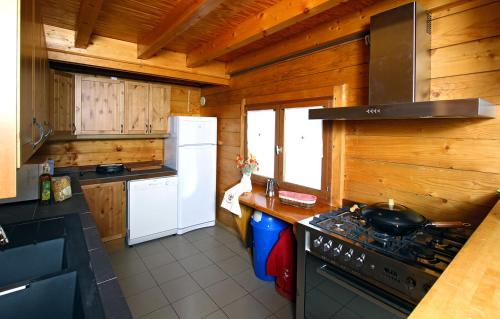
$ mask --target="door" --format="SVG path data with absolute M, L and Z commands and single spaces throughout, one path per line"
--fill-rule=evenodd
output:
M 51 70 L 50 103 L 50 122 L 53 127 L 54 135 L 69 135 L 73 133 L 74 129 L 74 74 Z
M 149 101 L 149 83 L 139 82 L 125 81 L 125 133 L 130 134 L 145 134 L 149 133 L 149 121 L 148 117 Z
M 201 224 L 215 220 L 215 193 L 216 171 L 216 145 L 179 146 L 178 153 L 179 197 L 179 229 Z
M 103 242 L 124 237 L 126 233 L 125 224 L 125 207 L 126 201 L 125 182 L 113 182 L 108 183 L 89 185 L 83 185 L 82 188 L 84 195 L 95 221 Z
M 158 134 L 166 134 L 168 131 L 168 119 L 170 112 L 171 88 L 169 85 L 152 84 L 150 85 L 149 116 L 149 133 Z
M 195 117 L 183 116 L 178 118 L 178 145 L 210 144 L 217 144 L 217 119 L 214 117 Z
M 75 118 L 76 134 L 123 134 L 124 93 L 124 82 L 122 81 L 88 76 L 76 75 L 75 84 Z
M 170 231 L 174 234 L 177 227 L 177 176 L 172 177 L 167 177 L 138 180 L 128 182 L 128 212 L 129 244 L 134 244 L 146 240 L 157 238 L 155 235 L 161 236 L 161 234 Z

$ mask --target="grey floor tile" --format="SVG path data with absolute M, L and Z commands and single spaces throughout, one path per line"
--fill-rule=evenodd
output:
M 108 253 L 111 254 L 117 253 L 122 251 L 126 249 L 132 249 L 134 248 L 129 248 L 124 239 L 116 239 L 118 240 L 113 240 L 105 242 L 103 244 Z
M 122 278 L 118 278 L 118 281 L 125 297 L 128 297 L 154 287 L 158 285 L 150 274 L 148 271 L 142 273 Z
M 219 262 L 234 256 L 236 255 L 233 251 L 226 247 L 226 246 L 222 245 L 217 247 L 207 249 L 203 251 L 204 254 L 213 261 L 215 262 Z
M 227 247 L 237 254 L 241 255 L 247 252 L 247 248 L 244 245 L 242 241 L 238 238 L 234 239 L 233 240 L 233 241 L 224 243 L 226 247 Z
M 216 312 L 212 313 L 205 317 L 203 318 L 206 319 L 226 319 L 228 318 L 222 310 L 217 310 Z
M 200 286 L 204 288 L 209 286 L 224 279 L 228 278 L 228 275 L 215 265 L 210 265 L 210 266 L 194 272 L 190 274 Z
M 290 302 L 283 307 L 275 313 L 275 314 L 278 319 L 294 319 L 295 317 L 295 304 L 296 303 Z
M 110 259 L 112 263 L 119 263 L 128 262 L 135 259 L 139 259 L 140 257 L 134 248 L 125 248 L 127 249 L 120 250 L 110 254 Z
M 246 251 L 238 255 L 241 256 L 248 264 L 252 265 L 253 264 L 253 260 L 252 257 L 248 251 Z
M 219 307 L 223 307 L 228 304 L 242 297 L 248 293 L 232 279 L 228 278 L 224 280 L 206 288 L 205 289 L 206 293 L 214 300 Z
M 237 275 L 238 274 L 250 268 L 250 265 L 241 257 L 237 255 L 235 255 L 235 256 L 217 263 L 218 266 L 225 272 L 231 276 Z
M 271 315 L 265 318 L 266 319 L 278 319 L 275 315 Z
M 251 292 L 265 285 L 267 282 L 259 279 L 256 276 L 253 269 L 251 268 L 233 277 L 233 279 L 237 281 L 241 286 L 249 292 Z
M 274 283 L 266 283 L 266 284 L 252 292 L 251 294 L 258 300 L 262 303 L 273 313 L 279 310 L 289 303 L 291 302 L 277 293 L 275 288 Z
M 212 234 L 214 238 L 224 243 L 228 242 L 232 242 L 234 240 L 238 238 L 236 235 L 228 231 L 222 229 L 216 231 Z
M 147 268 L 150 269 L 156 268 L 160 266 L 165 265 L 174 261 L 175 261 L 175 258 L 167 251 L 161 252 L 163 253 L 147 256 L 142 258 L 143 261 Z
M 170 306 L 167 306 L 152 312 L 140 318 L 143 319 L 178 319 L 178 317 L 174 309 Z
M 231 319 L 256 319 L 265 318 L 271 314 L 263 305 L 250 295 L 247 295 L 224 307 L 223 310 Z
M 187 274 L 183 267 L 177 262 L 175 262 L 152 269 L 151 272 L 156 282 L 160 285 L 171 280 L 178 278 Z
M 160 286 L 164 294 L 171 303 L 175 302 L 198 291 L 202 288 L 188 275 L 186 275 L 170 281 L 165 283 Z
M 192 272 L 206 267 L 212 264 L 213 264 L 213 262 L 203 254 L 200 253 L 195 255 L 179 260 L 179 262 L 187 271 L 191 273 Z
M 113 262 L 112 260 L 112 265 L 114 272 L 115 273 L 117 277 L 125 277 L 145 272 L 148 270 L 140 258 L 139 258 L 124 262 Z
M 168 305 L 168 302 L 158 287 L 154 287 L 139 294 L 127 298 L 127 302 L 134 318 L 138 318 L 154 311 Z
M 199 253 L 200 251 L 194 246 L 190 243 L 178 243 L 180 244 L 173 245 L 169 247 L 168 248 L 169 252 L 178 260 L 183 259 L 188 257 Z
M 206 230 L 207 229 L 199 229 L 197 230 L 191 231 L 182 235 L 183 237 L 191 242 L 193 242 L 201 240 L 212 237 Z
M 139 244 L 134 247 L 140 256 L 144 258 L 145 257 L 152 255 L 160 254 L 166 251 L 166 248 L 162 245 L 161 244 L 159 240 L 154 240 L 156 241 L 152 241 Z
M 193 245 L 201 251 L 205 251 L 203 250 L 214 248 L 222 245 L 224 244 L 212 237 L 209 237 L 204 239 L 192 242 Z
M 174 235 L 172 236 L 166 237 L 161 239 L 160 242 L 164 247 L 168 249 L 170 247 L 175 246 L 181 244 L 186 244 L 191 243 L 181 235 Z
M 217 305 L 215 304 L 205 292 L 199 290 L 199 292 L 184 298 L 172 304 L 176 312 L 181 319 L 193 319 L 202 318 L 218 309 Z

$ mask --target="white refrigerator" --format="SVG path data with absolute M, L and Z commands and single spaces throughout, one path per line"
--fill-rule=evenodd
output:
M 164 157 L 165 165 L 177 170 L 178 182 L 178 219 L 177 234 L 182 234 L 197 229 L 215 225 L 216 168 L 217 144 L 217 119 L 213 117 L 200 117 L 178 116 L 170 118 L 170 136 L 165 140 Z

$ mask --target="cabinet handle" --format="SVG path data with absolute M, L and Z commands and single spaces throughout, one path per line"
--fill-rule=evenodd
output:
M 75 123 L 72 123 L 72 134 L 74 135 L 76 132 L 76 127 Z
M 152 131 L 152 126 L 150 123 L 149 128 L 149 132 L 151 135 Z
M 123 133 L 123 124 L 121 124 L 121 127 L 120 132 Z
M 38 127 L 40 135 L 39 139 L 38 140 L 33 142 L 33 149 L 35 149 L 42 141 L 45 136 L 44 126 L 36 121 L 36 118 L 33 118 L 33 124 Z
M 145 123 L 145 132 L 147 135 L 148 131 L 148 125 L 149 124 Z
M 50 124 L 50 123 L 45 122 L 44 125 L 47 126 L 48 129 L 44 136 L 44 138 L 47 137 L 53 133 L 53 129 L 51 125 Z

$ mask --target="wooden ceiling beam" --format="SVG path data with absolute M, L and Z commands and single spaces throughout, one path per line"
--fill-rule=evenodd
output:
M 162 22 L 149 33 L 139 39 L 137 47 L 137 56 L 141 59 L 149 59 L 164 47 L 172 40 L 176 37 L 189 29 L 210 13 L 225 0 L 195 0 L 193 1 L 185 1 L 175 6 L 175 8 L 169 12 L 162 18 Z
M 295 24 L 335 7 L 348 0 L 283 0 L 248 19 L 234 28 L 226 31 L 215 39 L 199 47 L 188 53 L 188 58 L 187 63 L 189 67 L 196 67 L 226 54 L 260 39 L 275 33 Z
M 77 23 L 77 27 L 75 35 L 75 42 L 74 46 L 78 48 L 86 48 L 88 45 L 96 22 L 104 0 L 82 0 L 80 7 Z

